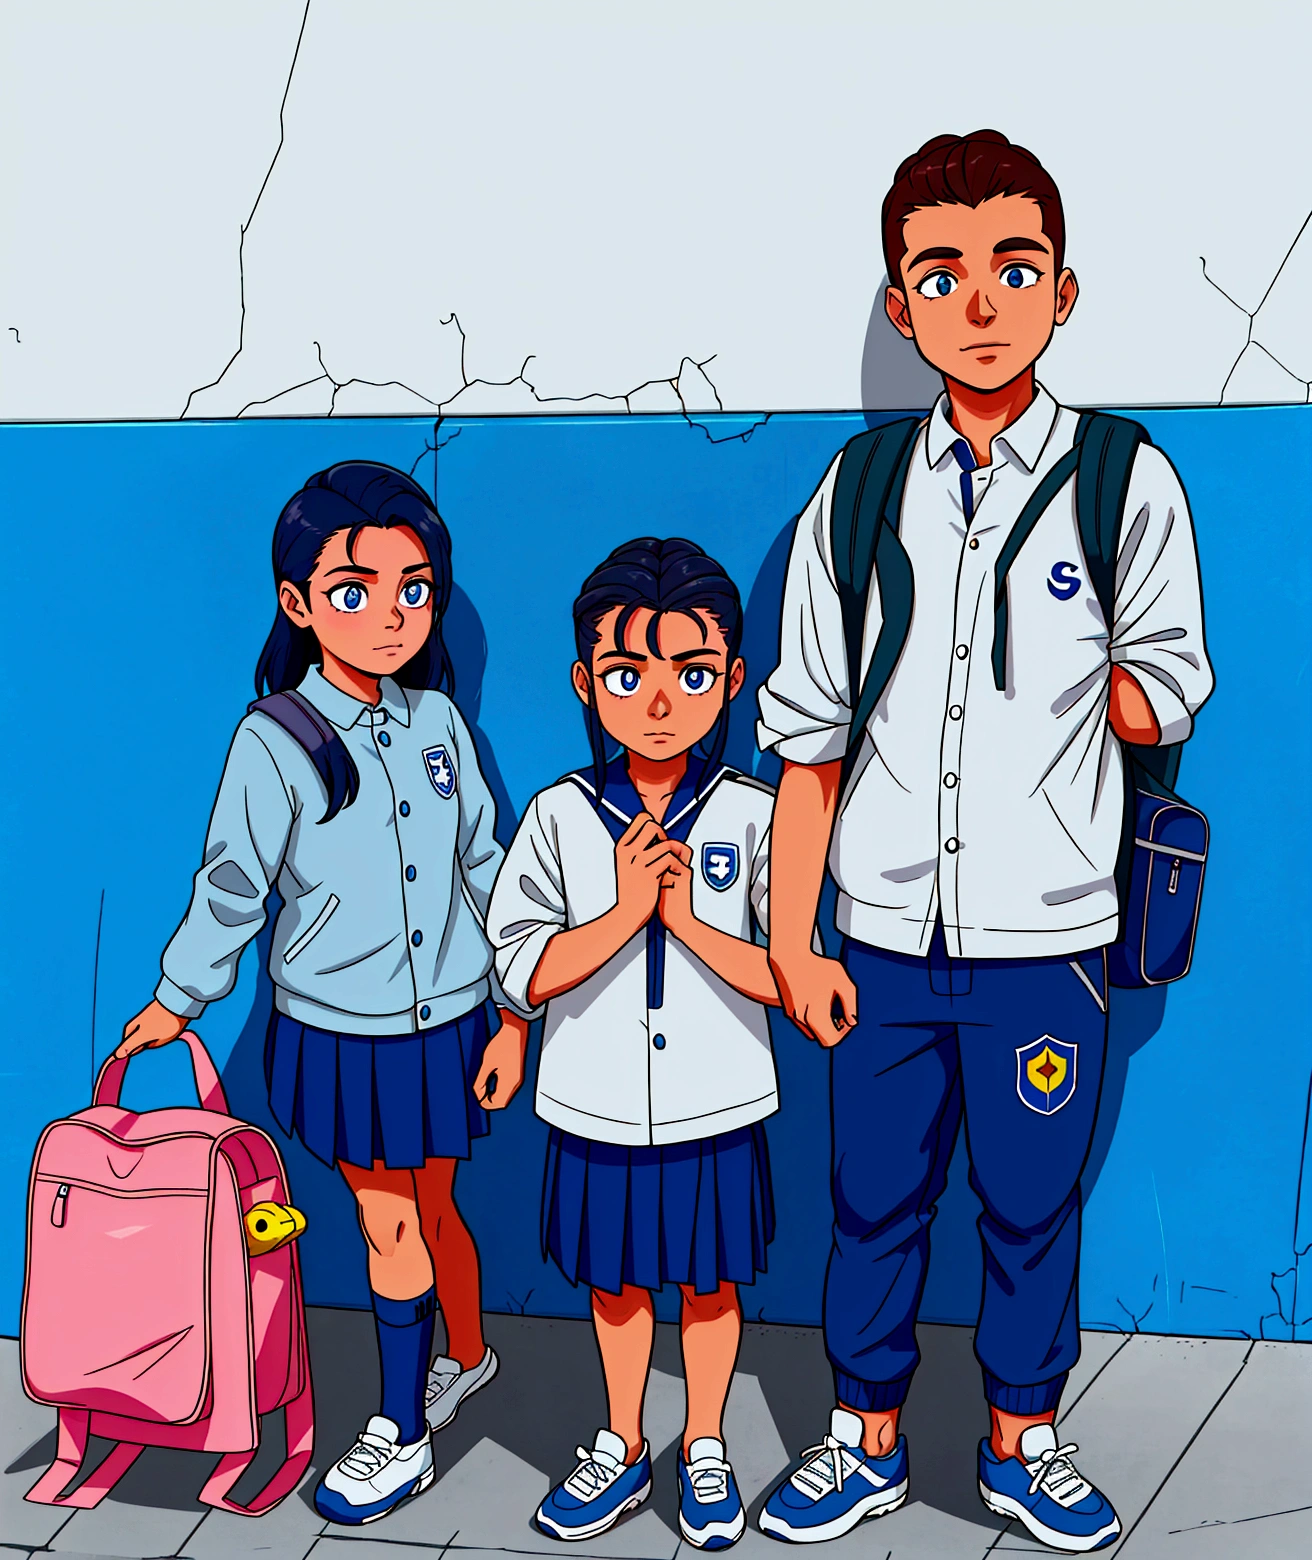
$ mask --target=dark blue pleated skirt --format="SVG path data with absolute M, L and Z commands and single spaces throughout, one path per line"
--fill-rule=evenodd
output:
M 296 1135 L 314 1155 L 330 1166 L 340 1161 L 367 1168 L 380 1159 L 390 1169 L 420 1167 L 428 1158 L 469 1158 L 472 1140 L 490 1132 L 488 1116 L 471 1092 L 486 1044 L 497 1023 L 496 1010 L 490 1001 L 455 1020 L 411 1035 L 367 1036 L 331 1032 L 301 1023 L 275 1011 L 269 1023 L 265 1051 L 265 1073 L 273 1116 L 285 1132 Z
M 551 1127 L 547 1149 L 542 1208 L 542 1247 L 570 1281 L 617 1294 L 625 1283 L 655 1290 L 670 1282 L 691 1285 L 697 1293 L 713 1293 L 722 1282 L 749 1283 L 766 1268 L 766 1248 L 773 1237 L 775 1220 L 766 1136 L 759 1123 L 712 1137 L 673 1145 L 628 1147 L 593 1141 Z

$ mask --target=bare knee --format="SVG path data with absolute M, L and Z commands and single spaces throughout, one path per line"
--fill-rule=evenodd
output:
M 727 1281 L 721 1283 L 718 1289 L 708 1294 L 698 1294 L 691 1285 L 680 1285 L 685 1315 L 689 1320 L 702 1321 L 712 1321 L 728 1315 L 740 1315 L 740 1309 L 736 1284 Z
M 651 1309 L 652 1303 L 650 1292 L 638 1286 L 624 1285 L 618 1295 L 596 1288 L 592 1289 L 592 1303 L 594 1312 L 598 1317 L 615 1326 L 623 1325 L 642 1311 Z
M 418 1211 L 414 1201 L 389 1192 L 362 1189 L 357 1195 L 357 1215 L 360 1228 L 372 1252 L 384 1258 L 393 1256 L 414 1239 L 419 1230 Z

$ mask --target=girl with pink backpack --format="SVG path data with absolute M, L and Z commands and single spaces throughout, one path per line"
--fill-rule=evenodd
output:
M 353 1192 L 366 1245 L 383 1380 L 380 1411 L 321 1480 L 314 1499 L 323 1517 L 351 1525 L 374 1521 L 434 1481 L 431 1437 L 498 1369 L 482 1335 L 478 1252 L 452 1197 L 456 1167 L 522 1082 L 527 1021 L 501 1006 L 483 919 L 503 852 L 494 837 L 495 808 L 468 728 L 452 698 L 453 674 L 441 629 L 452 586 L 450 537 L 430 498 L 409 477 L 387 465 L 345 462 L 312 476 L 281 512 L 272 542 L 277 615 L 255 672 L 257 699 L 236 730 L 213 809 L 203 859 L 186 916 L 165 951 L 156 996 L 126 1027 L 117 1057 L 174 1040 L 234 985 L 241 952 L 266 923 L 266 902 L 275 887 L 282 901 L 268 955 L 275 1000 L 264 1053 L 271 1109 L 280 1126 L 343 1176 Z M 430 1362 L 436 1302 L 443 1311 L 449 1353 Z

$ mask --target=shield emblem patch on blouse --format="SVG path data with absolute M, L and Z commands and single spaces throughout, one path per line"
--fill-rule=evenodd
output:
M 727 890 L 737 879 L 739 872 L 739 847 L 732 843 L 705 843 L 702 848 L 701 860 L 703 877 L 710 887 L 718 891 Z
M 448 751 L 444 745 L 439 744 L 424 750 L 422 754 L 430 780 L 437 794 L 444 799 L 448 799 L 454 794 L 456 787 L 456 774 Z

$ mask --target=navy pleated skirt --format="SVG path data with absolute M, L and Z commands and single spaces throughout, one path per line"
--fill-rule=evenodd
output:
M 552 1127 L 548 1141 L 542 1205 L 542 1247 L 570 1281 L 617 1294 L 625 1283 L 655 1290 L 670 1282 L 690 1285 L 699 1294 L 713 1293 L 722 1282 L 749 1283 L 766 1268 L 766 1248 L 773 1236 L 775 1220 L 766 1137 L 761 1123 L 722 1134 L 676 1145 L 627 1147 L 586 1139 Z
M 340 1161 L 367 1168 L 380 1159 L 389 1169 L 416 1168 L 432 1157 L 468 1159 L 472 1140 L 490 1132 L 488 1115 L 473 1097 L 473 1086 L 488 1039 L 496 1025 L 496 1010 L 490 1001 L 450 1022 L 409 1035 L 367 1036 L 331 1032 L 301 1023 L 274 1010 L 267 1033 L 264 1066 L 272 1113 L 284 1132 L 295 1134 L 316 1157 L 331 1166 Z

